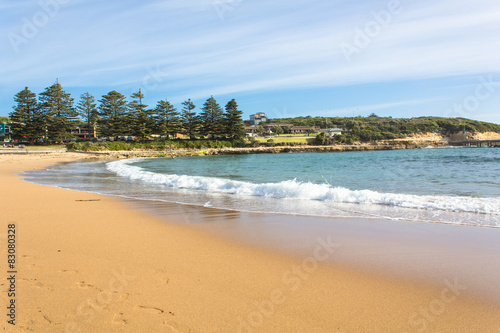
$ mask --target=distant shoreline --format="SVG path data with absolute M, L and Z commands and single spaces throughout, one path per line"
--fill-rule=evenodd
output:
M 104 158 L 155 157 L 199 156 L 216 155 L 233 155 L 256 154 L 302 153 L 313 152 L 344 152 L 367 151 L 397 150 L 402 149 L 420 149 L 430 147 L 448 147 L 452 146 L 446 141 L 440 142 L 426 142 L 418 143 L 410 141 L 397 141 L 399 142 L 368 144 L 338 145 L 309 146 L 307 145 L 293 146 L 246 147 L 230 148 L 216 148 L 194 149 L 171 149 L 165 150 L 147 149 L 124 151 L 113 151 L 109 150 L 99 151 L 73 151 L 71 152 L 86 154 Z
M 345 152 L 376 151 L 410 149 L 458 147 L 464 146 L 457 141 L 446 140 L 449 138 L 439 137 L 430 137 L 425 135 L 420 137 L 410 137 L 402 139 L 388 140 L 384 140 L 374 143 L 339 144 L 329 145 L 279 145 L 269 144 L 268 146 L 250 147 L 216 148 L 147 148 L 128 150 L 109 150 L 89 151 L 58 149 L 37 147 L 37 149 L 32 149 L 28 146 L 24 148 L 0 148 L 0 154 L 45 154 L 69 152 L 86 155 L 98 159 L 130 158 L 145 157 L 166 157 L 222 155 L 266 154 L 293 153 L 324 152 Z
M 310 146 L 305 145 L 299 146 L 256 147 L 226 148 L 186 149 L 177 149 L 159 150 L 155 149 L 123 150 L 115 151 L 111 150 L 95 151 L 89 151 L 71 150 L 66 152 L 92 156 L 99 159 L 116 158 L 155 157 L 203 156 L 212 155 L 229 155 L 262 154 L 297 153 L 320 152 L 344 152 L 367 151 L 399 150 L 402 149 L 421 149 L 429 147 L 438 148 L 452 147 L 448 144 L 431 144 L 427 143 L 423 144 L 400 143 L 396 145 L 392 144 L 370 144 L 348 145 Z M 40 154 L 63 153 L 67 150 L 55 149 L 42 149 L 32 150 L 28 147 L 19 149 L 15 148 L 0 148 L 0 154 L 10 154 L 21 155 Z

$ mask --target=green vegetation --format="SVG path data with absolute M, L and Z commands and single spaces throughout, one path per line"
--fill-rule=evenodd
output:
M 43 128 L 45 123 L 44 118 L 40 112 L 36 98 L 36 94 L 32 93 L 27 87 L 14 96 L 14 101 L 18 104 L 14 107 L 14 111 L 10 115 L 10 119 L 12 123 L 11 128 L 13 139 L 20 139 L 24 137 L 30 140 L 34 140 L 41 136 Z
M 204 136 L 212 135 L 212 136 L 216 137 L 224 135 L 223 115 L 223 111 L 221 107 L 212 96 L 204 103 L 199 119 L 201 124 L 200 129 L 200 134 Z
M 114 90 L 103 96 L 97 105 L 94 97 L 89 93 L 82 94 L 78 103 L 74 107 L 74 100 L 69 93 L 64 91 L 58 80 L 38 96 L 27 88 L 16 94 L 14 100 L 16 104 L 13 111 L 9 114 L 11 122 L 12 139 L 34 143 L 60 142 L 67 141 L 76 137 L 72 132 L 77 130 L 76 126 L 84 127 L 85 139 L 126 137 L 133 136 L 143 141 L 157 137 L 164 137 L 169 138 L 178 134 L 184 134 L 194 141 L 205 138 L 216 140 L 241 141 L 245 136 L 242 113 L 234 99 L 228 102 L 224 111 L 214 98 L 210 97 L 204 105 L 200 114 L 195 111 L 196 107 L 190 99 L 182 103 L 183 107 L 180 115 L 175 107 L 166 100 L 159 101 L 153 110 L 143 103 L 144 96 L 141 90 L 132 94 L 130 103 L 124 95 Z
M 402 118 L 380 117 L 373 114 L 368 117 L 343 118 L 337 117 L 326 118 L 322 117 L 304 117 L 277 119 L 272 120 L 273 123 L 289 123 L 295 126 L 315 126 L 318 128 L 343 128 L 343 134 L 335 136 L 334 140 L 330 140 L 320 133 L 317 136 L 316 144 L 342 143 L 349 144 L 355 142 L 369 142 L 387 139 L 403 138 L 413 134 L 422 133 L 435 133 L 443 135 L 448 135 L 462 131 L 483 133 L 488 131 L 500 133 L 500 125 L 462 118 L 421 117 L 413 118 Z
M 234 98 L 227 103 L 225 107 L 224 122 L 225 131 L 227 135 L 227 137 L 236 140 L 244 138 L 246 134 L 244 130 L 244 124 L 242 120 L 242 116 L 243 112 L 238 110 L 238 106 Z
M 88 151 L 104 151 L 108 150 L 113 151 L 122 151 L 153 149 L 157 150 L 180 149 L 190 149 L 213 148 L 222 148 L 245 147 L 246 145 L 245 140 L 188 140 L 178 139 L 176 140 L 154 141 L 132 141 L 134 142 L 120 141 L 92 142 L 72 142 L 67 144 L 66 146 L 68 150 Z
M 191 99 L 189 99 L 181 104 L 185 107 L 183 107 L 181 114 L 182 129 L 184 129 L 184 133 L 187 134 L 190 139 L 195 139 L 196 133 L 200 126 L 200 120 L 195 111 L 193 110 L 197 107 L 192 103 Z
M 38 106 L 37 108 L 41 118 L 39 125 L 44 125 L 47 133 L 48 139 L 59 142 L 71 136 L 71 131 L 77 118 L 78 114 L 73 106 L 74 100 L 69 93 L 65 92 L 57 80 L 56 83 L 45 89 L 45 91 L 40 94 Z
M 95 98 L 87 92 L 80 96 L 80 100 L 76 107 L 76 109 L 79 115 L 83 120 L 86 124 L 88 128 L 95 127 L 99 118 L 98 111 L 95 102 Z
M 180 122 L 179 113 L 175 107 L 169 102 L 165 99 L 158 102 L 153 115 L 155 123 L 155 133 L 156 133 L 169 139 L 171 135 L 174 136 L 180 129 Z
M 139 91 L 131 95 L 132 100 L 129 104 L 130 118 L 132 126 L 132 133 L 139 138 L 144 139 L 148 136 L 153 133 L 154 125 L 153 110 L 147 109 L 148 105 L 144 105 L 142 101 L 144 97 L 140 88 Z

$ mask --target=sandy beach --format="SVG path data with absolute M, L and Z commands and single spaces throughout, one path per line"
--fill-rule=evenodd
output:
M 53 164 L 81 159 L 82 154 L 56 153 L 44 155 L 0 155 L 1 208 L 2 296 L 2 330 L 9 332 L 495 332 L 500 331 L 500 305 L 472 296 L 454 275 L 441 284 L 433 284 L 393 274 L 379 274 L 367 265 L 365 269 L 352 268 L 345 259 L 336 263 L 334 259 L 345 239 L 346 233 L 326 234 L 316 238 L 308 256 L 294 256 L 219 236 L 203 227 L 170 223 L 137 209 L 117 198 L 44 186 L 23 181 L 19 175 L 23 171 L 43 168 Z M 9 225 L 16 225 L 15 297 L 8 296 L 13 281 L 6 280 L 13 274 L 7 273 L 7 236 Z M 8 324 L 8 305 L 15 298 L 15 325 Z M 410 254 L 401 252 L 400 260 L 413 260 Z

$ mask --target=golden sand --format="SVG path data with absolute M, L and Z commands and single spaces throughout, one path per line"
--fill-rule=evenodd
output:
M 38 185 L 21 180 L 17 174 L 24 170 L 39 169 L 55 163 L 78 159 L 83 155 L 67 154 L 0 156 L 1 216 L 2 317 L 1 328 L 9 332 L 500 332 L 499 307 L 469 298 L 456 281 L 440 286 L 427 286 L 420 283 L 380 277 L 366 272 L 323 264 L 322 257 L 334 255 L 335 248 L 326 237 L 309 258 L 303 259 L 288 257 L 215 237 L 193 227 L 169 224 L 132 209 L 111 197 Z M 9 224 L 15 224 L 16 234 L 15 327 L 8 323 L 9 286 L 7 270 L 7 232 Z

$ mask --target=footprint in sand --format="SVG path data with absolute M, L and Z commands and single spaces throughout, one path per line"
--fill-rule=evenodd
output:
M 161 277 L 156 279 L 156 287 L 162 287 L 168 285 L 169 281 L 169 278 L 168 278 Z
M 85 281 L 80 281 L 76 283 L 77 286 L 81 288 L 87 288 L 91 285 L 86 284 Z
M 84 289 L 91 288 L 99 291 L 103 291 L 102 289 L 87 283 L 84 281 L 80 281 L 76 283 L 77 286 Z
M 113 294 L 116 294 L 118 298 L 117 301 L 121 302 L 122 301 L 127 301 L 129 299 L 130 295 L 129 293 L 120 293 L 116 292 Z
M 127 324 L 127 320 L 124 319 L 124 314 L 122 313 L 116 313 L 113 318 L 112 321 L 113 324 L 120 325 L 125 325 Z
M 44 286 L 43 284 L 37 281 L 33 283 L 32 284 L 32 285 L 39 288 L 43 288 Z
M 160 287 L 163 286 L 168 285 L 169 281 L 169 279 L 170 278 L 166 277 L 166 272 L 163 270 L 153 270 L 153 274 L 155 277 L 156 283 L 156 287 Z
M 51 291 L 55 291 L 55 289 L 50 285 L 46 285 L 40 282 L 35 279 L 34 281 L 36 282 L 31 283 L 31 285 L 38 288 L 42 288 L 47 289 Z
M 176 322 L 172 321 L 164 322 L 164 324 L 169 328 L 175 332 L 184 333 L 195 333 L 189 326 L 181 324 L 179 324 Z

